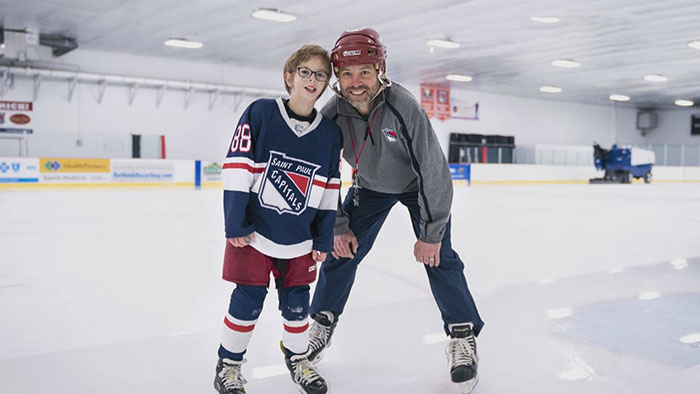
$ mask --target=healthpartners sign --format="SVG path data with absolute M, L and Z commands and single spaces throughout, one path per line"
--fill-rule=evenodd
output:
M 110 164 L 110 159 L 74 159 L 52 158 L 41 158 L 39 168 L 41 182 L 54 183 L 105 183 L 111 181 Z

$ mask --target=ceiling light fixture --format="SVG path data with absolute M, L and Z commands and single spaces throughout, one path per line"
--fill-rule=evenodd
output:
M 442 39 L 431 39 L 426 41 L 426 45 L 430 46 L 431 47 L 435 47 L 447 49 L 454 49 L 459 48 L 461 44 L 450 40 Z
M 461 82 L 468 82 L 472 81 L 472 77 L 467 75 L 455 74 L 450 74 L 446 76 L 446 80 Z
M 658 74 L 649 74 L 651 75 L 646 75 L 644 78 L 644 80 L 654 82 L 664 82 L 668 81 L 668 77 Z
M 164 42 L 166 46 L 183 48 L 192 49 L 198 49 L 203 47 L 203 43 L 189 40 L 182 38 L 171 38 Z
M 686 100 L 680 99 L 675 101 L 675 105 L 685 107 L 690 107 L 694 106 L 694 102 L 689 100 Z
M 575 68 L 580 66 L 580 63 L 570 59 L 557 59 L 551 62 L 553 66 L 565 68 Z
M 560 19 L 556 17 L 548 17 L 534 16 L 530 18 L 530 19 L 535 22 L 550 24 L 552 23 L 556 23 L 560 22 Z
M 553 86 L 543 86 L 539 88 L 540 91 L 546 93 L 558 93 L 562 92 L 562 88 Z
M 259 8 L 254 11 L 252 15 L 253 17 L 277 22 L 292 22 L 298 18 L 294 15 L 290 14 L 277 10 L 279 9 L 263 8 Z
M 688 46 L 695 49 L 700 49 L 700 40 L 696 40 L 688 42 Z
M 618 101 L 622 102 L 629 101 L 630 99 L 630 97 L 625 95 L 617 94 L 613 94 L 609 96 L 609 99 L 613 101 Z

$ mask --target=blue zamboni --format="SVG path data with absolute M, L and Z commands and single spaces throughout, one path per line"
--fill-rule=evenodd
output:
M 655 162 L 655 152 L 637 148 L 626 148 L 613 145 L 610 150 L 603 149 L 600 145 L 594 143 L 594 160 L 596 169 L 605 171 L 604 178 L 589 179 L 589 183 L 631 183 L 634 178 L 643 178 L 646 183 L 650 183 L 652 178 L 652 166 Z

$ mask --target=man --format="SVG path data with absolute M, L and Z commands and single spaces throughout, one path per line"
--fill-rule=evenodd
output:
M 404 88 L 391 82 L 386 75 L 386 50 L 375 29 L 343 32 L 330 54 L 337 80 L 332 87 L 337 94 L 322 109 L 323 114 L 335 120 L 342 130 L 344 142 L 344 158 L 353 166 L 353 184 L 337 213 L 333 251 L 323 265 L 310 309 L 314 322 L 310 332 L 309 359 L 318 363 L 323 352 L 330 344 L 331 337 L 348 298 L 358 265 L 371 248 L 381 227 L 391 208 L 398 202 L 407 207 L 417 239 L 414 248 L 415 260 L 424 264 L 435 300 L 441 313 L 446 333 L 451 337 L 447 350 L 452 382 L 460 384 L 465 392 L 471 391 L 477 381 L 477 356 L 475 339 L 483 325 L 463 274 L 463 263 L 451 247 L 450 226 L 450 213 L 453 191 L 449 167 L 428 118 L 413 96 Z

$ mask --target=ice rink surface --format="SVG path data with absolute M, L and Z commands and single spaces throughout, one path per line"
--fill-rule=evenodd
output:
M 645 185 L 456 186 L 453 208 L 453 245 L 466 264 L 465 273 L 486 325 L 478 340 L 481 380 L 474 393 L 697 394 L 700 380 L 700 184 L 655 184 Z M 215 190 L 63 190 L 0 192 L 0 394 L 177 394 L 214 393 L 212 383 L 223 318 L 233 285 L 220 280 L 223 249 L 222 192 Z M 450 382 L 444 352 L 446 341 L 424 270 L 412 257 L 413 236 L 406 209 L 397 205 L 381 231 L 375 247 L 360 267 L 351 297 L 320 370 L 334 394 L 381 393 L 459 393 Z M 271 291 L 252 339 L 243 369 L 249 393 L 295 393 L 278 347 L 283 325 L 276 307 L 276 294 Z

